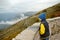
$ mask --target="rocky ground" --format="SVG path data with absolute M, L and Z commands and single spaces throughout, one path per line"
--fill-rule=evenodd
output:
M 60 40 L 60 33 L 58 33 L 54 35 L 49 39 L 52 40 Z

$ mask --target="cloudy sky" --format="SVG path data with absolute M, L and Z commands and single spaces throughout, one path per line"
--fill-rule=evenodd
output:
M 51 6 L 60 2 L 60 0 L 0 0 L 0 13 L 8 13 L 6 12 L 10 13 L 8 12 L 16 13 L 14 12 L 18 13 L 16 12 L 21 12 L 34 11 L 38 11 L 46 8 Z

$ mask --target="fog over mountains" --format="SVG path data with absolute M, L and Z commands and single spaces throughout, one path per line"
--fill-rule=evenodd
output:
M 22 13 L 0 13 L 0 29 L 6 28 L 11 25 L 12 25 L 21 20 L 33 15 L 34 14 L 36 14 L 36 12 L 24 12 Z

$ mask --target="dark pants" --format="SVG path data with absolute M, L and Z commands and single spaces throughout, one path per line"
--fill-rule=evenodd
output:
M 49 38 L 44 38 L 46 39 L 41 39 L 44 40 L 49 40 Z

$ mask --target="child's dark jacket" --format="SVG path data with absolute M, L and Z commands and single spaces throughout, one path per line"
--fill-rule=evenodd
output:
M 43 23 L 45 27 L 45 34 L 39 36 L 42 38 L 48 37 L 50 34 L 49 30 L 49 26 L 46 20 L 41 20 L 41 23 Z M 39 29 L 40 29 L 40 28 L 39 27 Z

